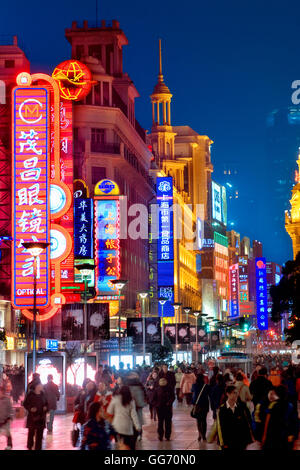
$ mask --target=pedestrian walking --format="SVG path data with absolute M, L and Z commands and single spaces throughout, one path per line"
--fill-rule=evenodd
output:
M 183 399 L 180 392 L 180 385 L 183 374 L 181 367 L 178 367 L 177 371 L 175 373 L 175 379 L 176 381 L 175 386 L 176 396 L 178 403 L 182 403 Z
M 102 412 L 104 419 L 108 419 L 110 420 L 113 418 L 107 413 L 107 409 L 111 401 L 112 397 L 112 392 L 105 382 L 100 382 L 98 386 L 98 390 L 95 395 L 94 398 L 94 402 L 99 402 L 101 407 Z
M 157 430 L 159 439 L 162 442 L 165 435 L 166 440 L 169 441 L 171 437 L 172 429 L 172 408 L 175 397 L 174 388 L 170 389 L 168 385 L 167 379 L 161 378 L 158 383 L 158 385 L 155 389 L 153 401 L 157 411 L 158 422 L 158 426 Z
M 258 377 L 251 382 L 250 387 L 250 393 L 252 394 L 254 407 L 259 403 L 264 402 L 267 398 L 268 393 L 273 387 L 272 383 L 267 379 L 267 369 L 263 366 L 258 372 Z
M 94 402 L 90 404 L 88 411 L 88 420 L 84 425 L 82 429 L 82 434 L 80 450 L 111 450 L 112 437 L 117 436 L 113 429 L 108 422 L 104 419 L 100 402 Z
M 180 391 L 181 395 L 185 397 L 186 401 L 187 406 L 191 405 L 192 401 L 192 385 L 196 382 L 196 378 L 194 374 L 190 368 L 184 372 L 180 384 Z
M 118 442 L 130 447 L 130 450 L 135 450 L 135 444 L 136 440 L 134 434 L 134 428 L 137 432 L 141 432 L 141 428 L 137 413 L 135 404 L 128 386 L 122 386 L 118 394 L 113 397 L 107 409 L 107 413 L 113 416 L 112 425 L 118 436 Z
M 293 449 L 294 442 L 298 435 L 299 430 L 298 425 L 298 417 L 296 412 L 292 403 L 288 402 L 288 392 L 285 386 L 282 385 L 274 388 L 274 394 L 270 397 L 271 401 L 266 411 L 266 418 L 264 426 L 264 431 L 262 439 L 262 446 L 263 450 L 280 450 L 287 451 Z
M 171 393 L 173 392 L 174 394 L 174 389 L 176 384 L 175 373 L 169 370 L 168 371 L 168 366 L 167 364 L 163 364 L 160 371 L 159 370 L 158 378 L 165 378 L 167 381 L 167 386 Z
M 251 422 L 251 418 L 249 410 L 245 404 L 238 400 L 238 391 L 234 385 L 229 385 L 225 391 L 228 400 L 223 404 L 220 407 L 217 414 L 217 431 L 220 445 L 223 450 L 245 450 L 248 444 L 252 443 L 254 440 L 252 435 Z
M 129 387 L 131 394 L 136 406 L 136 410 L 138 417 L 140 425 L 141 430 L 139 433 L 139 439 L 143 438 L 142 437 L 142 427 L 144 423 L 143 420 L 143 408 L 147 405 L 147 401 L 146 392 L 144 387 L 141 382 L 138 374 L 133 371 L 127 376 L 126 383 Z M 134 436 L 138 439 L 138 434 L 136 430 L 134 430 Z
M 0 389 L 0 434 L 4 434 L 7 440 L 7 446 L 5 450 L 12 450 L 12 438 L 10 428 L 10 424 L 13 418 L 13 408 L 11 398 L 7 395 L 5 387 L 1 386 Z
M 197 420 L 198 436 L 198 441 L 202 441 L 200 440 L 206 441 L 207 421 L 207 416 L 209 409 L 209 398 L 210 386 L 205 383 L 204 378 L 204 374 L 198 374 L 196 379 L 196 383 L 192 385 L 192 391 L 193 395 L 192 400 L 193 405 L 195 405 L 193 408 L 195 412 L 194 416 Z
M 246 404 L 250 411 L 254 411 L 252 409 L 252 396 L 250 392 L 249 388 L 244 382 L 244 378 L 243 376 L 239 371 L 236 376 L 235 386 L 238 392 L 239 399 L 245 404 Z
M 222 375 L 218 373 L 216 380 L 216 382 L 214 386 L 210 386 L 210 402 L 211 408 L 213 412 L 213 419 L 216 420 L 217 415 L 217 411 L 222 403 L 223 398 L 225 395 L 225 388 L 224 379 Z
M 60 397 L 60 393 L 58 387 L 53 381 L 53 377 L 50 373 L 47 377 L 47 383 L 44 387 L 44 390 L 48 404 L 49 416 L 49 421 L 47 422 L 47 426 L 48 434 L 52 434 L 53 430 L 53 424 L 54 420 L 55 412 L 57 408 L 57 402 L 59 401 Z
M 46 416 L 48 409 L 48 405 L 46 397 L 41 382 L 31 383 L 31 387 L 26 396 L 24 402 L 24 408 L 28 411 L 27 418 L 26 426 L 28 429 L 28 433 L 27 446 L 28 450 L 32 450 L 34 445 L 34 450 L 41 450 L 42 446 L 43 432 L 46 425 Z
M 156 415 L 157 417 L 156 408 L 154 405 L 154 393 L 156 388 L 158 384 L 158 373 L 154 370 L 150 375 L 146 383 L 146 389 L 147 399 L 149 406 L 150 415 L 150 419 L 156 421 Z
M 96 383 L 88 379 L 83 383 L 83 388 L 78 394 L 74 402 L 75 409 L 75 413 L 73 419 L 73 423 L 83 425 L 86 421 L 87 417 L 87 413 L 89 405 L 93 402 L 97 391 Z

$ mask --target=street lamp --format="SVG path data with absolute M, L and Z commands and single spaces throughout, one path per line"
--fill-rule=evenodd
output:
M 37 284 L 37 257 L 40 256 L 43 251 L 51 244 L 47 242 L 25 242 L 21 245 L 34 257 L 33 270 L 34 277 L 33 298 L 33 358 L 32 373 L 36 373 L 36 326 L 37 304 L 36 306 L 37 300 L 36 296 Z
M 199 316 L 201 312 L 197 311 L 194 311 L 193 314 L 196 318 L 196 362 L 198 362 L 198 356 L 199 358 L 198 351 L 198 316 Z
M 124 288 L 128 281 L 128 280 L 115 279 L 110 281 L 113 285 L 115 285 L 118 290 L 119 315 L 118 316 L 118 349 L 119 363 L 119 367 L 120 369 L 121 355 L 121 292 L 123 288 Z
M 167 301 L 167 299 L 163 298 L 159 298 L 158 301 L 160 303 L 162 311 L 161 329 L 161 345 L 164 346 L 164 324 L 163 307 L 164 305 Z
M 178 312 L 182 304 L 178 302 L 176 302 L 172 304 L 175 311 L 175 348 L 175 359 L 177 365 L 177 356 L 178 338 Z
M 190 313 L 191 309 L 191 307 L 184 307 L 183 309 L 186 314 L 186 322 L 188 322 L 188 314 Z
M 84 304 L 83 315 L 84 337 L 84 381 L 87 377 L 87 350 L 88 332 L 87 309 L 87 296 L 88 288 L 87 286 L 88 278 L 94 269 L 93 265 L 87 263 L 83 263 L 83 264 L 77 266 L 77 268 L 83 276 L 84 280 L 85 289 L 84 294 Z
M 139 296 L 141 297 L 142 301 L 142 319 L 143 337 L 143 362 L 145 365 L 145 358 L 146 350 L 145 343 L 146 345 L 145 336 L 145 301 L 148 295 L 148 292 L 146 291 L 142 291 L 144 292 L 139 292 Z

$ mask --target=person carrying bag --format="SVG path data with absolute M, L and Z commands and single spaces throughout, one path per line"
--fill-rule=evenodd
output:
M 207 416 L 209 409 L 209 386 L 204 382 L 204 378 L 203 374 L 198 374 L 196 382 L 192 387 L 193 397 L 193 406 L 191 412 L 191 417 L 197 419 L 197 425 L 199 434 L 198 441 L 202 441 L 200 440 L 206 441 L 207 422 L 206 423 Z

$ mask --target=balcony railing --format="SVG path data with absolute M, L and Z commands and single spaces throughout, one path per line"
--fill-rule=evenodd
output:
M 97 153 L 105 153 L 116 154 L 120 154 L 120 144 L 118 143 L 107 143 L 91 142 L 91 151 Z

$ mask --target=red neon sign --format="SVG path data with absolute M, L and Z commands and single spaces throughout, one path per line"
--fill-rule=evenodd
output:
M 47 88 L 37 87 L 16 87 L 13 91 L 13 108 L 12 125 L 13 129 L 12 202 L 13 238 L 12 263 L 12 302 L 15 308 L 33 307 L 33 258 L 22 246 L 23 242 L 37 241 L 42 242 L 49 242 L 49 230 L 50 212 L 49 199 L 49 93 Z M 47 307 L 50 301 L 49 294 L 49 248 L 37 258 L 37 307 Z

